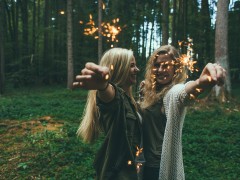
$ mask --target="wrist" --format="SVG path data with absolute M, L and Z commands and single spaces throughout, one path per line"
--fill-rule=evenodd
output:
M 108 88 L 109 84 L 109 82 L 107 82 L 107 84 L 103 87 L 105 88 L 99 88 L 98 91 L 104 91 Z

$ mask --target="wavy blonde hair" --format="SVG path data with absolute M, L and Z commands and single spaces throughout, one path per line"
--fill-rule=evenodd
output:
M 168 45 L 164 45 L 155 50 L 150 57 L 147 63 L 145 75 L 145 83 L 143 91 L 144 97 L 143 101 L 141 102 L 140 103 L 141 108 L 146 108 L 154 104 L 164 97 L 164 96 L 172 86 L 176 85 L 174 84 L 184 83 L 187 77 L 187 72 L 185 68 L 181 66 L 181 63 L 179 59 L 179 54 L 177 50 L 172 46 Z M 155 79 L 153 77 L 153 73 L 154 63 L 157 59 L 158 55 L 163 54 L 167 54 L 165 53 L 169 54 L 174 62 L 174 69 L 175 73 L 172 80 L 170 84 L 164 85 L 162 87 L 158 85 L 153 86 L 154 83 L 157 83 Z M 181 68 L 181 70 L 178 69 Z
M 121 87 L 125 86 L 125 82 L 126 83 L 130 73 L 130 67 L 131 61 L 134 57 L 133 52 L 134 51 L 122 48 L 112 48 L 104 53 L 103 57 L 101 58 L 100 65 L 103 66 L 109 67 L 109 69 L 111 69 L 111 65 L 114 69 L 110 71 L 110 82 L 111 82 L 120 87 Z M 82 137 L 83 141 L 86 142 L 94 142 L 94 140 L 96 140 L 99 135 L 101 131 L 101 126 L 99 120 L 99 112 L 98 108 L 96 104 L 96 96 L 97 91 L 95 90 L 90 90 L 88 94 L 87 100 L 80 125 L 78 129 L 77 134 L 78 136 Z M 130 88 L 130 96 L 133 102 L 134 104 L 135 102 Z

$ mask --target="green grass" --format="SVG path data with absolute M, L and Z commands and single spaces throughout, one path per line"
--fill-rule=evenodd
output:
M 87 91 L 78 90 L 71 91 L 61 87 L 47 88 L 12 90 L 0 98 L 0 179 L 72 179 L 89 180 L 94 179 L 94 171 L 92 165 L 96 151 L 101 143 L 101 139 L 93 145 L 86 144 L 76 137 L 76 133 L 80 119 L 86 100 Z M 185 120 L 183 132 L 183 154 L 186 179 L 196 180 L 203 179 L 223 179 L 238 179 L 240 176 L 240 106 L 238 102 L 231 101 L 227 103 L 219 105 L 217 103 L 197 104 L 189 109 L 188 113 Z M 236 97 L 239 98 L 236 93 Z
M 230 179 L 228 180 L 237 179 L 240 175 L 240 132 L 239 128 L 240 124 L 240 112 L 225 112 L 226 107 L 220 107 L 215 105 L 208 110 L 204 109 L 198 110 L 190 110 L 185 120 L 184 128 L 183 133 L 183 149 L 184 163 L 186 175 L 186 179 L 196 180 L 203 179 L 216 179 L 221 180 Z

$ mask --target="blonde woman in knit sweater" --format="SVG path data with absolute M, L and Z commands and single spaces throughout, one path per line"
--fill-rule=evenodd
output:
M 144 85 L 142 91 L 143 97 L 140 103 L 142 109 L 143 123 L 143 140 L 146 163 L 144 169 L 144 180 L 168 180 L 173 179 L 180 180 L 185 179 L 182 154 L 182 132 L 183 124 L 186 112 L 186 107 L 195 97 L 197 98 L 202 94 L 207 92 L 216 85 L 222 85 L 225 77 L 225 70 L 219 65 L 210 63 L 206 65 L 198 79 L 194 81 L 186 82 L 187 74 L 185 69 L 179 60 L 179 55 L 177 50 L 173 46 L 165 45 L 155 50 L 151 56 L 147 64 Z

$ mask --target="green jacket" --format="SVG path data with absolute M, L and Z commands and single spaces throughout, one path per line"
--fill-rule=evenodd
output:
M 102 102 L 98 97 L 97 100 L 97 106 L 99 107 L 100 115 L 100 121 L 103 130 L 105 134 L 105 138 L 101 147 L 96 155 L 94 163 L 94 167 L 96 171 L 97 176 L 96 180 L 110 180 L 117 179 L 118 174 L 124 167 L 128 167 L 127 163 L 130 161 L 134 164 L 134 162 L 136 151 L 136 146 L 140 146 L 141 140 L 141 130 L 139 118 L 135 108 L 131 101 L 130 97 L 126 95 L 124 91 L 120 88 L 112 84 L 116 91 L 115 97 L 110 103 L 106 103 Z M 137 180 L 137 174 L 135 168 L 131 167 L 135 176 Z M 126 177 L 127 180 L 131 178 Z

